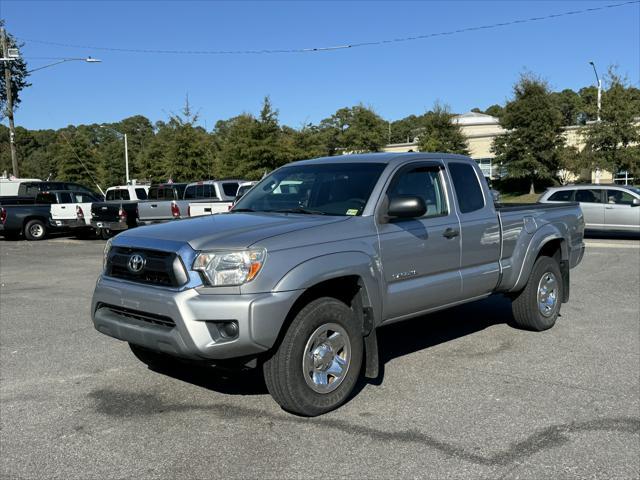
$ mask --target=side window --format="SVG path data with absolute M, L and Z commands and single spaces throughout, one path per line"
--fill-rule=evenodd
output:
M 414 195 L 422 197 L 425 202 L 427 209 L 425 217 L 439 216 L 448 214 L 444 191 L 442 187 L 440 172 L 438 168 L 422 166 L 412 169 L 405 172 L 401 173 L 388 192 L 388 196 L 401 195 Z
M 606 198 L 608 204 L 629 205 L 633 205 L 633 201 L 635 197 L 628 192 L 620 190 L 607 190 L 606 193 L 607 197 Z
M 464 163 L 452 162 L 449 165 L 449 169 L 452 179 L 456 195 L 461 213 L 468 213 L 482 209 L 485 205 L 483 193 L 476 173 L 472 166 Z
M 135 190 L 137 198 L 140 200 L 146 200 L 147 198 L 147 193 L 145 189 L 143 188 L 136 188 Z
M 580 189 L 576 191 L 575 201 L 585 203 L 601 203 L 601 190 L 597 189 Z
M 231 182 L 233 183 L 223 183 L 222 186 L 225 195 L 229 197 L 234 197 L 236 196 L 239 184 L 235 182 Z
M 195 199 L 196 197 L 196 185 L 191 185 L 186 188 L 184 196 L 185 201 L 186 200 Z
M 571 201 L 575 190 L 562 190 L 554 193 L 547 199 L 550 201 Z
M 60 203 L 64 204 L 73 203 L 74 199 L 73 201 L 72 194 L 70 193 L 65 192 L 59 194 Z
M 47 192 L 43 192 L 45 193 L 39 193 L 36 197 L 36 204 L 55 204 L 57 203 L 55 194 Z

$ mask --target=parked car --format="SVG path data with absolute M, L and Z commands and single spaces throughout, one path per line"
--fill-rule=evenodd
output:
M 138 202 L 142 200 L 146 200 L 149 189 L 148 185 L 122 185 L 118 186 L 109 187 L 105 193 L 105 201 L 93 204 L 91 208 L 90 223 L 97 235 L 105 239 L 109 238 L 114 234 L 126 229 L 138 226 Z
M 477 163 L 461 155 L 417 153 L 328 157 L 289 164 L 272 172 L 245 195 L 229 213 L 182 222 L 171 222 L 123 232 L 105 246 L 104 268 L 96 284 L 91 309 L 96 330 L 129 343 L 136 357 L 157 369 L 182 359 L 201 363 L 244 366 L 261 365 L 269 392 L 284 409 L 303 415 L 319 415 L 340 406 L 350 395 L 363 367 L 366 377 L 378 376 L 377 327 L 502 292 L 513 299 L 514 322 L 530 330 L 546 330 L 554 325 L 563 302 L 569 301 L 570 269 L 579 264 L 584 252 L 582 214 L 577 204 L 534 204 L 496 208 Z
M 147 200 L 139 202 L 138 206 L 139 218 L 140 223 L 145 224 L 149 224 L 188 217 L 187 204 L 183 204 L 182 210 L 177 203 L 183 199 L 186 188 L 188 184 L 184 183 L 167 183 L 165 184 L 152 185 L 149 190 Z
M 193 199 L 187 198 L 189 188 L 185 193 L 185 200 L 190 200 L 188 204 L 188 213 L 190 217 L 194 217 L 226 212 L 232 207 L 237 195 L 240 184 L 247 183 L 242 180 L 224 180 L 214 181 L 201 182 L 203 187 L 208 194 L 208 198 Z M 192 183 L 189 187 L 193 187 Z
M 41 180 L 34 178 L 12 178 L 0 177 L 0 201 L 7 197 L 15 197 L 19 196 L 19 187 L 21 183 L 26 182 L 40 182 Z
M 90 210 L 92 202 L 99 200 L 84 192 L 77 192 L 65 190 L 38 193 L 33 204 L 27 205 L 22 204 L 10 205 L 2 205 L 2 210 L 0 232 L 7 238 L 13 239 L 18 238 L 22 235 L 28 240 L 43 240 L 50 231 L 59 231 L 73 229 L 81 229 L 75 233 L 82 234 L 87 233 L 88 228 L 84 219 L 84 214 Z
M 584 214 L 586 230 L 631 232 L 640 233 L 640 189 L 630 186 L 597 184 L 591 185 L 584 185 L 572 185 L 550 188 L 545 191 L 539 199 L 539 203 L 555 203 L 578 202 Z
M 148 196 L 149 186 L 136 184 L 137 185 L 124 185 L 109 187 L 105 193 L 105 201 L 134 201 L 147 200 Z
M 255 185 L 259 182 L 257 181 L 249 181 L 251 182 L 246 182 L 240 183 L 233 203 L 235 204 L 245 194 Z

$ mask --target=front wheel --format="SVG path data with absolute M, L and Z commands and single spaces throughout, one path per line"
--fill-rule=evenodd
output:
M 285 410 L 305 416 L 316 416 L 333 410 L 346 401 L 351 393 L 359 377 L 363 354 L 363 341 L 361 329 L 357 324 L 353 311 L 347 305 L 334 298 L 325 297 L 310 302 L 297 314 L 273 356 L 265 362 L 263 369 L 266 385 L 271 395 Z
M 516 326 L 530 330 L 541 331 L 551 328 L 555 323 L 559 314 L 563 295 L 563 286 L 561 270 L 556 259 L 542 255 L 535 262 L 526 286 L 513 300 L 512 309 Z

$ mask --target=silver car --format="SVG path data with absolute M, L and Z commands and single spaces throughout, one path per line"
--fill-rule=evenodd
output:
M 548 189 L 539 199 L 540 203 L 578 202 L 583 212 L 585 221 L 585 227 L 590 230 L 613 231 L 640 232 L 640 189 L 631 186 L 611 185 L 570 185 Z

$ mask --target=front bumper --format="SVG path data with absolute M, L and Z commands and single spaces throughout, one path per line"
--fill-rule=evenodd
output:
M 294 291 L 245 295 L 200 294 L 195 288 L 180 291 L 137 284 L 101 276 L 98 280 L 92 300 L 92 317 L 95 328 L 102 333 L 115 338 L 179 357 L 196 360 L 209 359 L 213 360 L 241 357 L 266 351 L 273 346 L 289 311 L 300 292 Z M 232 339 L 223 338 L 219 333 L 218 326 L 223 321 L 236 321 L 238 326 L 238 335 Z
M 91 226 L 96 229 L 106 229 L 112 231 L 120 231 L 125 230 L 129 227 L 126 222 L 111 222 L 92 220 L 91 222 Z

